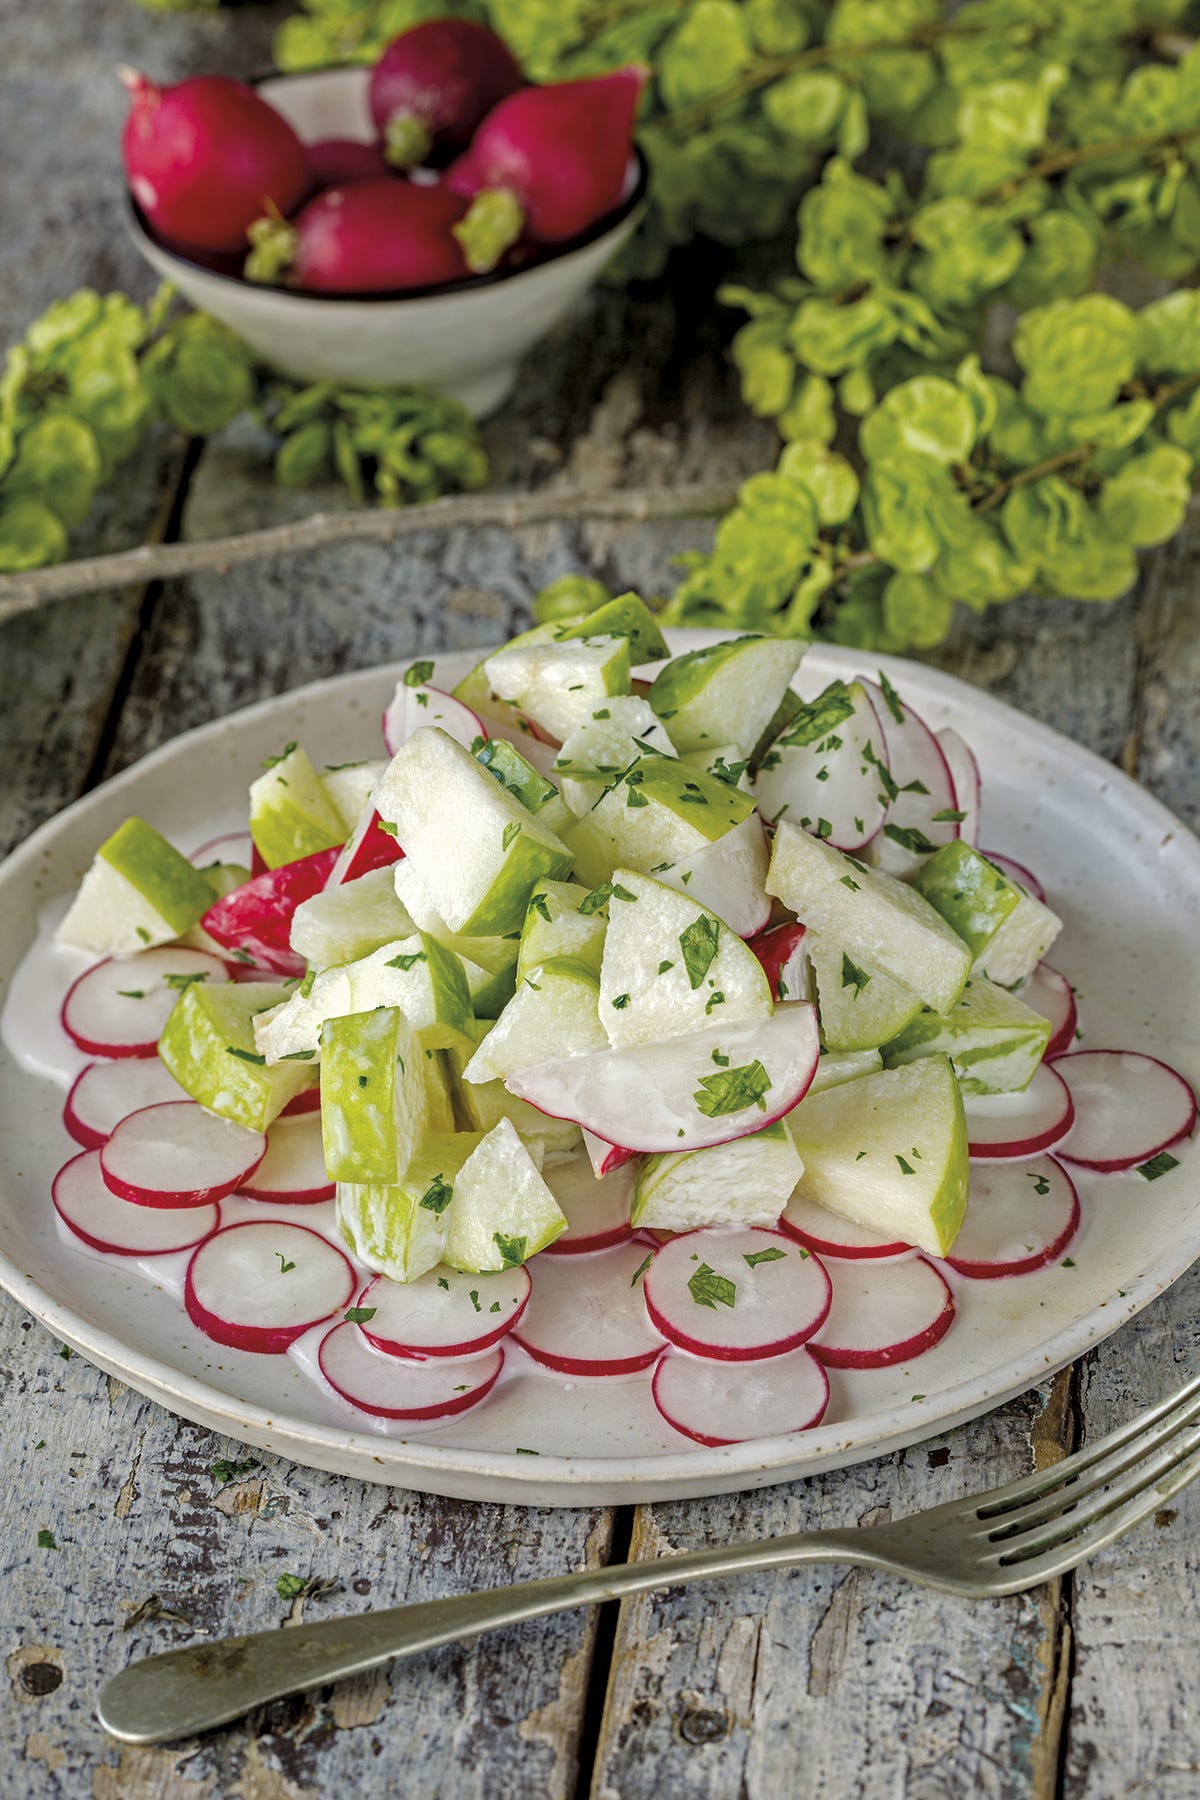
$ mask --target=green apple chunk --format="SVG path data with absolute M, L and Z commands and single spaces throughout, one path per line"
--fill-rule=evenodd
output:
M 372 870 L 357 879 L 318 892 L 298 906 L 293 916 L 290 937 L 291 948 L 317 970 L 362 959 L 384 945 L 412 935 L 419 927 L 397 896 L 391 866 Z
M 530 733 L 531 729 L 517 708 L 494 693 L 487 675 L 486 656 L 451 691 L 453 696 L 474 711 L 490 731 Z M 505 648 L 553 642 L 559 627 L 550 622 L 535 626 L 509 640 Z
M 782 1119 L 753 1134 L 707 1148 L 648 1156 L 640 1165 L 635 1184 L 630 1218 L 635 1227 L 678 1232 L 705 1226 L 772 1226 L 776 1223 L 804 1171 L 786 1124 Z
M 458 1170 L 476 1141 L 469 1135 L 450 1132 L 428 1138 L 399 1181 L 387 1183 L 338 1183 L 334 1219 L 350 1251 L 367 1266 L 397 1282 L 409 1283 L 443 1261 L 449 1230 L 449 1207 Z
M 219 900 L 251 879 L 251 870 L 241 865 L 219 862 L 204 866 L 198 870 L 210 887 L 213 900 Z M 203 950 L 223 960 L 230 955 L 228 947 L 218 943 L 199 921 L 179 936 L 179 942 L 188 947 Z
M 543 1062 L 581 1055 L 609 1046 L 599 1016 L 599 979 L 594 969 L 575 957 L 558 957 L 535 966 L 524 974 L 515 993 L 465 1068 L 466 1082 L 485 1082 L 502 1079 Z
M 656 620 L 643 599 L 634 592 L 627 592 L 613 598 L 582 618 L 555 630 L 558 641 L 568 641 L 574 638 L 608 636 L 627 639 L 631 662 L 636 665 L 664 660 L 670 655 L 669 648 Z
M 708 748 L 684 752 L 679 760 L 687 767 L 701 770 L 714 778 L 747 792 L 751 791 L 747 760 L 737 744 L 730 743 Z
M 347 829 L 339 812 L 327 794 L 310 759 L 303 749 L 291 742 L 280 755 L 269 759 L 264 772 L 250 786 L 250 828 L 254 843 L 268 868 L 273 869 L 346 841 Z
M 492 691 L 527 715 L 537 726 L 561 742 L 610 696 L 630 693 L 630 662 L 628 641 L 622 637 L 579 637 L 568 641 L 507 647 L 488 658 L 485 667 Z
M 543 1154 L 569 1153 L 582 1145 L 582 1132 L 574 1122 L 551 1117 L 509 1092 L 500 1078 L 479 1082 L 466 1082 L 464 1075 L 464 1060 L 458 1052 L 446 1052 L 446 1057 L 451 1066 L 456 1109 L 464 1126 L 476 1132 L 488 1132 L 502 1119 L 509 1118 L 525 1141 L 533 1144 Z M 490 1027 L 490 1021 L 477 1021 L 476 1028 L 480 1041 Z
M 348 837 L 358 824 L 387 766 L 387 759 L 367 759 L 328 767 L 318 774 L 320 786 L 342 822 L 344 837 Z
M 593 806 L 612 781 L 648 752 L 674 757 L 675 752 L 669 736 L 646 701 L 638 696 L 613 696 L 581 722 L 564 740 L 554 763 L 554 773 L 562 784 L 562 798 L 574 816 L 581 816 Z
M 521 930 L 532 890 L 541 878 L 563 879 L 570 875 L 573 858 L 566 846 L 463 748 L 438 729 L 421 728 L 399 748 L 376 794 L 376 804 L 383 819 L 396 825 L 399 840 L 430 895 L 431 902 L 451 931 L 473 936 L 493 936 Z
M 883 872 L 869 869 L 785 820 L 777 828 L 766 887 L 812 929 L 840 946 L 859 967 L 880 969 L 938 1011 L 948 1010 L 959 996 L 971 971 L 972 952 L 936 909 L 913 888 Z
M 714 842 L 675 863 L 654 871 L 663 884 L 679 889 L 713 911 L 740 936 L 748 937 L 765 928 L 772 910 L 764 885 L 769 864 L 769 852 L 760 817 L 753 813 Z
M 806 645 L 800 640 L 761 636 L 743 636 L 678 656 L 657 674 L 649 695 L 650 703 L 667 728 L 680 753 L 730 744 L 737 746 L 739 759 L 747 761 L 779 705 L 801 661 Z
M 401 1007 L 425 1049 L 465 1047 L 471 1042 L 472 1010 L 466 976 L 461 961 L 427 933 L 418 933 L 385 945 L 364 958 L 309 975 L 284 1003 L 255 1020 L 256 1047 L 271 1065 L 304 1052 L 319 1054 L 323 1027 L 329 1019 L 378 1007 Z
M 860 1051 L 876 1049 L 896 1038 L 922 1010 L 922 998 L 876 966 L 857 962 L 837 943 L 810 929 L 804 939 L 817 983 L 818 1008 L 823 1042 L 830 1051 Z
M 184 1090 L 203 1107 L 251 1130 L 263 1131 L 296 1095 L 314 1084 L 316 1072 L 308 1053 L 271 1067 L 255 1044 L 255 1018 L 284 1000 L 288 989 L 279 983 L 193 983 L 180 995 L 157 1046 L 160 1059 Z
M 322 1032 L 321 1096 L 322 1132 L 327 1173 L 335 1181 L 390 1184 L 398 1182 L 432 1127 L 426 1057 L 409 1022 L 397 1007 L 391 1006 L 329 1019 Z
M 879 1072 L 883 1066 L 881 1053 L 876 1049 L 841 1052 L 823 1049 L 807 1097 L 866 1075 Z
M 599 1004 L 601 1021 L 613 1048 L 658 1041 L 702 1029 L 715 1022 L 735 1023 L 770 1017 L 773 1008 L 768 979 L 756 955 L 720 918 L 686 894 L 630 869 L 614 871 L 609 923 L 602 958 Z
M 461 1271 L 482 1274 L 518 1266 L 552 1242 L 565 1230 L 568 1222 L 530 1152 L 510 1120 L 505 1117 L 475 1143 L 453 1180 L 453 1198 L 449 1207 L 449 1230 L 443 1260 Z
M 519 947 L 519 936 L 515 933 L 502 936 L 465 935 L 451 931 L 435 907 L 428 890 L 410 859 L 405 858 L 388 869 L 396 897 L 413 920 L 413 928 L 431 935 L 448 950 L 479 968 L 494 973 L 510 970 L 515 963 Z
M 1051 1033 L 1051 1023 L 1012 994 L 980 975 L 969 980 L 960 998 L 946 1016 L 924 1008 L 882 1052 L 885 1065 L 892 1068 L 934 1053 L 944 1053 L 950 1060 L 964 1094 L 1014 1093 L 1026 1089 L 1042 1060 Z
M 890 1069 L 809 1094 L 787 1117 L 805 1171 L 795 1193 L 864 1228 L 942 1257 L 950 1251 L 966 1210 L 969 1173 L 967 1131 L 959 1086 L 947 1057 L 934 1055 L 900 1068 Z
M 100 847 L 67 914 L 56 930 L 57 943 L 106 955 L 121 955 L 174 941 L 193 928 L 217 896 L 213 884 L 152 826 L 136 816 L 128 818 Z
M 550 831 L 559 833 L 571 824 L 574 814 L 553 782 L 542 776 L 515 747 L 501 738 L 492 738 L 473 750 L 476 760 L 485 768 Z
M 531 896 L 518 950 L 517 973 L 519 981 L 536 965 L 558 957 L 577 958 L 599 974 L 609 911 L 608 899 L 602 895 L 598 897 L 580 884 L 545 880 L 539 883 Z
M 577 878 L 595 885 L 608 879 L 617 865 L 651 873 L 695 854 L 741 823 L 754 811 L 753 798 L 699 770 L 689 770 L 676 759 L 653 755 L 637 761 L 564 836 L 576 860 Z
M 1028 977 L 1052 945 L 1063 925 L 1059 917 L 962 840 L 955 840 L 929 857 L 914 879 L 914 886 L 971 948 L 977 969 L 999 985 L 1009 986 Z

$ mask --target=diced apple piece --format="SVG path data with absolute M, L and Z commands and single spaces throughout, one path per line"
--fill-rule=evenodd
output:
M 732 743 L 699 750 L 684 752 L 679 759 L 684 766 L 701 771 L 747 793 L 752 793 L 752 785 L 748 770 L 749 766 L 738 745 Z
M 393 1184 L 399 1182 L 432 1126 L 427 1069 L 430 1065 L 409 1022 L 397 1007 L 389 1006 L 329 1019 L 322 1033 L 321 1110 L 325 1165 L 330 1178 L 338 1182 Z
M 387 766 L 387 759 L 365 759 L 338 765 L 331 765 L 319 772 L 318 779 L 321 787 L 342 822 L 344 836 L 348 836 L 359 822 Z
M 268 759 L 264 772 L 250 786 L 250 828 L 255 846 L 269 870 L 330 847 L 342 845 L 347 835 L 347 828 L 324 788 L 312 763 L 305 751 L 292 742 L 278 756 Z
M 960 1090 L 947 1058 L 935 1055 L 902 1068 L 886 1070 L 809 1095 L 787 1118 L 804 1170 L 796 1194 L 866 1229 L 944 1257 L 952 1246 L 966 1210 L 969 1171 L 967 1133 Z
M 208 880 L 152 826 L 136 816 L 128 819 L 101 845 L 55 935 L 58 943 L 104 955 L 124 955 L 175 941 L 195 926 L 217 896 Z
M 389 1183 L 338 1183 L 335 1214 L 337 1225 L 350 1251 L 368 1267 L 398 1282 L 407 1284 L 443 1261 L 449 1229 L 448 1210 L 459 1168 L 478 1140 L 471 1134 L 449 1133 L 428 1138 L 400 1181 Z
M 1002 986 L 1009 986 L 1028 977 L 1056 939 L 1063 925 L 1057 915 L 961 839 L 944 847 L 926 861 L 914 880 L 914 886 L 965 942 L 975 956 L 975 968 Z
M 961 997 L 945 1016 L 924 1008 L 882 1052 L 885 1065 L 892 1068 L 938 1052 L 948 1056 L 964 1094 L 1016 1093 L 1027 1088 L 1045 1054 L 1051 1031 L 1050 1021 L 1038 1014 L 1017 997 L 978 974 L 968 981 Z
M 255 1021 L 256 1046 L 271 1065 L 303 1052 L 320 1053 L 322 1027 L 328 1019 L 381 1007 L 399 1006 L 416 1031 L 424 1049 L 456 1048 L 470 1044 L 473 1012 L 462 962 L 427 933 L 419 933 L 383 946 L 365 958 L 312 975 L 281 1004 Z
M 804 1169 L 783 1119 L 756 1132 L 720 1145 L 687 1152 L 663 1154 L 647 1158 L 637 1173 L 631 1212 L 632 1223 L 637 1228 L 681 1232 L 700 1226 L 747 1225 L 775 1226 Z
M 466 1067 L 463 1078 L 469 1083 L 505 1079 L 521 1070 L 552 1058 L 568 1058 L 583 1055 L 606 1046 L 607 1040 L 598 1014 L 599 978 L 591 967 L 574 957 L 553 958 L 527 971 L 514 995 Z
M 325 889 L 299 905 L 292 919 L 290 942 L 292 950 L 317 970 L 360 960 L 386 944 L 413 935 L 418 926 L 396 894 L 392 866 L 373 870 L 357 879 Z
M 771 903 L 764 886 L 770 857 L 760 817 L 754 812 L 715 841 L 679 861 L 657 871 L 657 879 L 700 902 L 712 911 L 741 937 L 748 938 L 761 931 L 770 919 Z M 784 997 L 802 997 L 794 993 Z
M 608 899 L 602 895 L 598 897 L 580 884 L 545 880 L 539 883 L 531 896 L 518 952 L 517 973 L 519 980 L 533 967 L 550 959 L 564 956 L 577 958 L 599 973 L 608 916 Z
M 555 777 L 561 782 L 562 797 L 574 816 L 581 816 L 592 807 L 610 783 L 649 751 L 674 758 L 675 750 L 667 733 L 647 701 L 637 696 L 612 696 L 573 729 L 562 744 L 554 764 Z
M 526 755 L 502 738 L 496 738 L 474 747 L 472 751 L 477 761 L 551 832 L 560 833 L 572 824 L 574 815 L 554 781 L 539 772 Z
M 576 859 L 578 879 L 596 884 L 608 879 L 613 868 L 621 865 L 651 874 L 691 856 L 715 842 L 753 813 L 753 798 L 699 770 L 689 770 L 676 759 L 652 756 L 640 760 L 604 793 L 598 802 L 564 837 Z
M 251 880 L 251 871 L 241 864 L 219 863 L 198 865 L 198 869 L 211 888 L 214 901 L 219 901 Z M 205 928 L 203 918 L 181 935 L 179 942 L 185 946 L 202 950 L 219 957 L 227 956 L 227 948 L 219 943 Z
M 555 636 L 560 642 L 585 637 L 609 636 L 628 639 L 631 664 L 637 665 L 664 660 L 671 654 L 659 625 L 643 599 L 634 592 L 627 592 L 614 597 L 580 619 L 555 628 Z
M 505 1118 L 479 1140 L 453 1178 L 453 1197 L 449 1209 L 449 1228 L 444 1260 L 463 1272 L 487 1273 L 517 1266 L 551 1243 L 567 1228 L 567 1220 L 511 1121 Z
M 254 1041 L 255 1018 L 286 998 L 287 988 L 273 983 L 193 983 L 181 994 L 159 1041 L 158 1052 L 163 1063 L 186 1093 L 206 1108 L 251 1130 L 263 1131 L 300 1092 L 313 1085 L 315 1072 L 307 1054 L 269 1068 Z
M 630 693 L 630 661 L 628 640 L 619 637 L 601 636 L 540 644 L 510 645 L 486 659 L 486 673 L 493 692 L 513 704 L 560 743 L 612 695 Z
M 844 1052 L 823 1050 L 812 1082 L 808 1091 L 810 1096 L 846 1082 L 856 1080 L 865 1075 L 879 1072 L 883 1066 L 881 1054 L 877 1049 Z
M 806 646 L 801 640 L 745 635 L 676 657 L 657 674 L 648 699 L 681 753 L 735 743 L 742 758 L 748 760 L 798 668 Z
M 777 829 L 766 890 L 776 895 L 811 929 L 841 947 L 860 966 L 878 967 L 939 1011 L 948 1009 L 960 995 L 971 970 L 972 952 L 929 902 L 899 879 L 863 867 L 824 842 L 784 820 Z
M 582 1145 L 581 1129 L 571 1121 L 552 1118 L 510 1093 L 500 1078 L 479 1082 L 466 1082 L 464 1072 L 464 1060 L 459 1052 L 446 1052 L 446 1058 L 452 1069 L 456 1107 L 463 1121 L 470 1129 L 482 1133 L 489 1131 L 502 1119 L 509 1118 L 525 1141 L 539 1146 L 544 1154 L 570 1153 Z M 481 1039 L 490 1027 L 491 1021 L 477 1020 L 476 1030 Z
M 845 950 L 818 932 L 809 930 L 806 941 L 816 981 L 823 1042 L 829 1050 L 854 1051 L 877 1049 L 897 1037 L 922 1010 L 921 998 L 876 965 L 856 962 Z
M 471 936 L 452 932 L 434 905 L 428 889 L 410 859 L 406 859 L 390 871 L 397 900 L 414 921 L 414 928 L 435 937 L 448 951 L 495 975 L 512 969 L 519 951 L 519 940 L 513 933 L 506 936 Z

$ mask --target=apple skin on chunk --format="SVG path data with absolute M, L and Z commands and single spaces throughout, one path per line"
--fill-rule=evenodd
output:
M 630 661 L 628 640 L 609 635 L 549 643 L 508 646 L 485 660 L 486 673 L 493 692 L 516 706 L 549 736 L 561 743 L 611 696 L 630 693 Z
M 466 974 L 461 961 L 426 932 L 390 943 L 353 963 L 333 967 L 311 976 L 280 1005 L 264 1013 L 255 1023 L 255 1046 L 272 1065 L 300 1055 L 319 1057 L 323 1025 L 333 1018 L 382 1006 L 400 1006 L 416 1030 L 423 1048 L 434 1050 L 469 1045 L 473 1015 Z
M 100 847 L 69 910 L 55 932 L 57 943 L 106 955 L 123 955 L 174 941 L 195 926 L 217 897 L 210 882 L 152 826 L 136 816 L 128 818 Z
M 926 860 L 913 885 L 972 949 L 978 971 L 1005 988 L 1029 977 L 1056 939 L 1062 927 L 1058 915 L 961 839 L 945 847 Z
M 268 869 L 274 869 L 327 848 L 341 845 L 348 834 L 344 820 L 322 785 L 316 770 L 305 751 L 292 742 L 279 756 L 272 758 L 264 772 L 250 786 L 250 828 L 254 843 Z
M 294 1097 L 315 1083 L 311 1057 L 298 1058 L 270 1067 L 255 1045 L 255 1017 L 286 998 L 287 989 L 272 983 L 193 983 L 180 996 L 158 1043 L 159 1057 L 184 1091 L 204 1107 L 251 1130 L 263 1131 Z
M 961 997 L 945 1016 L 924 1008 L 883 1051 L 885 1065 L 892 1068 L 938 1052 L 948 1055 L 964 1094 L 1014 1093 L 1027 1088 L 1043 1059 L 1050 1037 L 1051 1023 L 1011 993 L 977 974 L 968 981 Z
M 426 1057 L 408 1020 L 398 1007 L 384 1007 L 327 1020 L 322 1033 L 321 1114 L 326 1171 L 333 1180 L 360 1183 L 393 1183 L 399 1180 L 432 1126 Z
M 709 847 L 755 811 L 752 797 L 700 770 L 690 769 L 673 758 L 651 756 L 640 759 L 607 789 L 591 810 L 578 821 L 565 838 L 576 860 L 576 879 L 596 885 L 607 880 L 618 865 L 651 874 Z
M 774 1226 L 804 1172 L 784 1119 L 759 1131 L 724 1144 L 688 1152 L 664 1154 L 646 1158 L 637 1172 L 630 1219 L 635 1228 L 681 1232 L 704 1226 Z
M 649 694 L 650 704 L 665 725 L 679 753 L 735 743 L 743 759 L 750 758 L 798 668 L 806 647 L 800 640 L 747 635 L 677 656 L 656 677 Z

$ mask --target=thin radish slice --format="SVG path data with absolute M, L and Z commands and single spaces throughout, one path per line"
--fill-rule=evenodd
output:
M 970 845 L 977 847 L 979 840 L 981 801 L 981 778 L 978 762 L 968 743 L 950 726 L 937 731 L 935 735 L 947 763 L 955 791 L 957 810 L 963 815 L 959 822 L 959 837 Z
M 595 1176 L 599 1179 L 617 1170 L 633 1160 L 637 1152 L 606 1142 L 585 1129 L 582 1134 L 585 1148 Z
M 163 1255 L 193 1247 L 217 1229 L 221 1218 L 217 1205 L 183 1210 L 150 1209 L 117 1197 L 106 1185 L 100 1167 L 99 1151 L 93 1149 L 73 1158 L 55 1176 L 51 1191 L 54 1208 L 68 1229 L 91 1248 L 110 1254 L 137 1257 Z
M 1069 1137 L 1062 1143 L 1061 1154 L 1066 1161 L 1100 1172 L 1120 1172 L 1142 1164 L 1188 1135 L 1196 1124 L 1197 1106 L 1194 1090 L 1181 1075 L 1160 1060 L 1142 1053 L 1112 1050 L 1085 1050 L 1058 1056 L 1053 1067 L 1068 1088 L 1075 1110 L 1075 1121 Z
M 290 949 L 291 923 L 297 907 L 323 889 L 340 854 L 337 847 L 322 850 L 256 876 L 217 901 L 203 916 L 202 926 L 216 942 L 244 956 L 249 955 L 260 966 L 286 976 L 304 975 L 306 963 Z
M 303 1090 L 289 1101 L 283 1110 L 281 1117 L 292 1117 L 320 1111 L 321 1097 L 319 1082 L 315 1081 L 313 1085 Z
M 888 1259 L 915 1254 L 910 1246 L 897 1240 L 892 1240 L 844 1219 L 797 1193 L 789 1201 L 779 1222 L 779 1228 L 822 1257 L 850 1259 Z
M 1062 1058 L 1058 1058 L 1053 1067 L 1042 1063 L 1027 1088 L 1021 1093 L 963 1097 L 971 1160 L 988 1161 L 1028 1158 L 1059 1145 L 1074 1125 L 1075 1111 L 1071 1095 L 1058 1072 Z
M 937 1344 L 950 1328 L 956 1315 L 952 1292 L 938 1270 L 923 1257 L 888 1263 L 843 1260 L 833 1266 L 833 1297 L 828 1316 L 811 1346 L 813 1354 L 828 1366 L 843 1368 L 879 1368 L 909 1361 Z
M 244 867 L 250 867 L 254 849 L 252 835 L 247 831 L 221 835 L 209 840 L 188 854 L 188 860 L 196 867 L 203 869 L 216 862 L 231 863 Z
M 512 1335 L 537 1363 L 577 1376 L 613 1376 L 631 1373 L 649 1366 L 663 1350 L 663 1340 L 648 1321 L 640 1289 L 648 1254 L 644 1243 L 633 1241 L 589 1255 L 537 1259 L 533 1272 L 533 1291 L 525 1314 Z
M 747 940 L 769 981 L 772 1000 L 778 1002 L 812 998 L 812 973 L 806 945 L 807 928 L 797 921 L 786 922 L 759 933 Z
M 446 1267 L 436 1267 L 403 1286 L 383 1276 L 376 1276 L 360 1294 L 355 1307 L 356 1314 L 371 1314 L 355 1320 L 373 1349 L 396 1358 L 461 1357 L 479 1354 L 506 1335 L 523 1315 L 533 1283 L 525 1267 L 518 1266 L 499 1274 L 484 1276 L 461 1273 Z
M 61 1019 L 65 1030 L 79 1048 L 91 1055 L 110 1059 L 155 1056 L 158 1040 L 181 993 L 192 981 L 205 981 L 213 985 L 230 980 L 225 964 L 207 952 L 175 946 L 161 946 L 123 959 L 104 959 L 77 978 L 63 1001 Z
M 560 1059 L 523 1070 L 507 1078 L 508 1089 L 550 1116 L 571 1119 L 604 1140 L 641 1153 L 689 1150 L 726 1142 L 768 1126 L 796 1106 L 810 1085 L 820 1057 L 815 1008 L 802 1002 L 778 1006 L 771 1018 L 712 1026 L 664 1041 Z
M 782 815 L 847 853 L 860 854 L 883 825 L 891 788 L 884 778 L 890 763 L 885 729 L 874 701 L 879 692 L 856 680 L 848 685 L 837 683 L 790 721 L 763 756 L 752 789 L 761 816 L 773 825 Z
M 819 1424 L 829 1400 L 829 1381 L 823 1365 L 804 1347 L 778 1357 L 751 1362 L 733 1362 L 695 1357 L 672 1347 L 658 1361 L 652 1383 L 652 1395 L 659 1413 L 675 1430 L 703 1445 L 714 1447 L 799 1432 Z
M 1057 1057 L 1071 1048 L 1075 1040 L 1078 1018 L 1074 991 L 1064 976 L 1045 962 L 1038 964 L 1026 984 L 1019 989 L 1018 997 L 1027 1005 L 1051 1022 L 1051 1035 L 1045 1053 L 1046 1058 Z
M 301 1333 L 348 1306 L 357 1284 L 355 1272 L 345 1255 L 325 1238 L 307 1227 L 273 1220 L 253 1220 L 223 1227 L 199 1246 L 188 1264 L 185 1286 L 185 1306 L 192 1323 L 219 1344 L 263 1354 L 282 1354 Z
M 372 1351 L 353 1324 L 336 1324 L 320 1343 L 317 1363 L 326 1382 L 341 1397 L 359 1410 L 377 1417 L 401 1420 L 430 1420 L 459 1414 L 478 1404 L 490 1392 L 504 1364 L 504 1351 L 499 1345 L 479 1358 L 466 1361 L 412 1363 Z
M 586 1253 L 622 1243 L 632 1235 L 630 1216 L 635 1173 L 629 1156 L 602 1178 L 596 1175 L 586 1155 L 578 1155 L 543 1167 L 542 1174 L 569 1223 L 566 1230 L 546 1249 L 546 1254 L 565 1255 Z
M 881 773 L 881 784 L 889 798 L 887 816 L 878 835 L 871 842 L 867 859 L 874 865 L 895 876 L 907 877 L 921 867 L 926 855 L 961 835 L 956 792 L 944 751 L 928 725 L 891 689 L 860 678 L 874 705 L 885 735 L 890 773 Z
M 977 1168 L 972 1173 L 967 1214 L 946 1262 L 961 1274 L 980 1279 L 1007 1277 L 1035 1271 L 1061 1258 L 1076 1233 L 1081 1218 L 1077 1191 L 1068 1173 L 1054 1157 L 1045 1156 L 1024 1164 L 1009 1163 Z
M 1026 889 L 1033 897 L 1044 903 L 1046 899 L 1045 889 L 1036 875 L 1023 864 L 1007 855 L 989 850 L 982 850 L 981 854 L 997 868 L 1004 875 Z
M 112 1191 L 124 1200 L 152 1208 L 187 1208 L 214 1203 L 237 1190 L 262 1160 L 268 1144 L 264 1134 L 252 1131 L 205 1110 L 192 1100 L 154 1104 L 127 1116 L 119 1123 L 99 1153 L 104 1179 Z
M 82 1070 L 70 1090 L 64 1107 L 63 1122 L 71 1136 L 85 1148 L 100 1148 L 120 1121 L 131 1113 L 162 1102 L 187 1099 L 186 1094 L 161 1061 L 156 1057 L 91 1063 Z
M 266 1153 L 248 1178 L 241 1183 L 239 1191 L 247 1198 L 279 1204 L 312 1204 L 334 1198 L 335 1186 L 326 1173 L 320 1116 L 310 1111 L 293 1117 L 277 1117 L 268 1128 Z
M 488 733 L 478 715 L 450 694 L 424 683 L 410 685 L 409 678 L 421 665 L 416 663 L 397 684 L 394 694 L 383 715 L 382 728 L 385 747 L 390 757 L 421 727 L 438 727 L 469 751 L 480 739 L 486 741 Z
M 394 834 L 383 829 L 380 814 L 374 806 L 368 806 L 353 833 L 338 855 L 325 884 L 329 889 L 354 880 L 381 867 L 387 866 L 403 859 L 404 853 Z
M 830 1307 L 831 1282 L 821 1262 L 804 1247 L 779 1231 L 752 1227 L 735 1229 L 706 1227 L 673 1238 L 658 1250 L 644 1280 L 644 1299 L 651 1322 L 668 1340 L 698 1356 L 737 1361 L 777 1357 L 807 1341 L 821 1327 Z

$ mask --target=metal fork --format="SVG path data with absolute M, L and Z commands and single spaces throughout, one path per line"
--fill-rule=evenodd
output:
M 590 1570 L 282 1630 L 276 1629 L 177 1649 L 133 1663 L 106 1683 L 97 1708 L 100 1722 L 114 1737 L 136 1745 L 166 1742 L 222 1725 L 265 1703 L 368 1670 L 377 1665 L 535 1617 L 722 1575 L 816 1563 L 839 1563 L 886 1570 L 927 1586 L 972 1598 L 1023 1592 L 1070 1570 L 1144 1519 L 1200 1473 L 1200 1382 L 1199 1378 L 1119 1431 L 1044 1470 L 989 1491 L 880 1525 L 820 1530 Z

